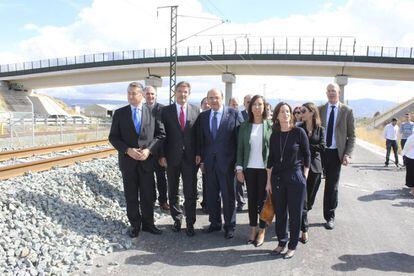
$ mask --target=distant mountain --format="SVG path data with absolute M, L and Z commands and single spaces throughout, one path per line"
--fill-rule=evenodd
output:
M 64 102 L 69 106 L 79 106 L 82 108 L 83 108 L 90 105 L 97 104 L 103 104 L 118 105 L 127 104 L 127 101 L 112 100 L 92 99 L 70 99 L 60 98 L 58 99 Z
M 356 100 L 350 100 L 348 103 L 349 106 L 351 106 L 354 112 L 354 116 L 357 118 L 361 118 L 365 117 L 369 118 L 373 118 L 376 112 L 380 112 L 381 114 L 398 105 L 398 103 L 390 101 L 383 100 L 369 99 L 360 99 Z
M 356 100 L 349 100 L 348 105 L 352 107 L 356 118 L 360 118 L 365 117 L 372 118 L 377 111 L 383 113 L 392 108 L 396 106 L 398 103 L 390 101 L 383 100 L 369 99 L 360 99 Z M 107 104 L 118 105 L 127 104 L 127 101 L 111 100 L 87 99 L 69 99 L 59 98 L 69 106 L 77 105 L 83 108 L 89 105 L 96 104 Z M 296 100 L 284 100 L 293 107 L 303 104 L 304 103 Z M 275 99 L 271 99 L 268 101 L 272 106 L 273 108 L 278 104 L 279 100 Z M 314 103 L 320 105 L 327 102 L 324 100 L 315 100 Z M 190 102 L 196 105 L 199 105 L 199 101 L 194 101 L 190 99 Z

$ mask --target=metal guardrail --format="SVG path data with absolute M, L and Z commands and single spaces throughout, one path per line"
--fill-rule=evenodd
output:
M 323 38 L 319 37 L 315 38 L 309 37 L 288 37 L 284 38 L 276 37 L 267 37 L 259 38 L 251 37 L 237 39 L 216 41 L 210 40 L 207 45 L 179 47 L 177 50 L 178 56 L 201 56 L 224 55 L 304 55 L 326 56 L 379 57 L 393 58 L 414 59 L 413 47 L 358 46 L 354 38 L 346 37 L 327 37 Z M 112 61 L 117 61 L 156 58 L 166 58 L 170 57 L 169 48 L 156 48 L 152 49 L 134 50 L 111 52 L 48 59 L 10 64 L 0 65 L 0 73 L 14 72 L 47 68 L 62 68 L 69 65 L 84 64 L 97 64 Z

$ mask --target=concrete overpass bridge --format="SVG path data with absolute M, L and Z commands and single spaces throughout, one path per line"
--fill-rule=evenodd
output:
M 222 75 L 223 80 L 226 84 L 226 99 L 231 96 L 231 84 L 235 82 L 237 75 L 272 75 L 334 77 L 343 90 L 349 78 L 355 78 L 414 81 L 414 55 L 413 48 L 399 47 L 369 46 L 359 46 L 354 38 L 343 37 L 313 38 L 309 37 L 301 38 L 245 38 L 232 40 L 210 41 L 205 45 L 178 48 L 177 76 Z M 160 86 L 162 83 L 160 78 L 168 76 L 170 56 L 169 49 L 163 48 L 102 53 L 50 59 L 3 65 L 0 66 L 0 81 L 11 88 L 28 90 L 33 89 L 128 81 L 140 79 L 146 79 L 149 84 Z

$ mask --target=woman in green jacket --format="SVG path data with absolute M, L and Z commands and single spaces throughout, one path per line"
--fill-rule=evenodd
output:
M 253 244 L 258 247 L 262 245 L 264 240 L 264 230 L 266 226 L 265 222 L 260 221 L 260 232 L 257 228 L 258 224 L 258 216 L 263 206 L 266 195 L 265 187 L 267 182 L 266 166 L 269 153 L 269 141 L 272 131 L 272 124 L 270 120 L 267 120 L 267 115 L 266 102 L 263 96 L 255 95 L 251 100 L 247 111 L 249 115 L 248 120 L 242 123 L 239 130 L 236 169 L 236 176 L 239 182 L 246 183 L 248 198 L 248 204 L 249 222 L 251 229 L 248 240 L 248 244 Z

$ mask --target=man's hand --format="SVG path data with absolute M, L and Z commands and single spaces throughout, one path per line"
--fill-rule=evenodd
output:
M 166 168 L 167 166 L 167 161 L 165 157 L 161 157 L 160 159 L 159 157 L 159 162 L 160 166 Z
M 196 155 L 195 159 L 196 165 L 199 165 L 201 161 L 201 156 L 197 155 Z
M 138 154 L 138 159 L 136 160 L 142 161 L 146 160 L 149 157 L 150 153 L 149 149 L 138 149 L 139 155 Z
M 244 183 L 245 179 L 243 171 L 239 170 L 241 171 L 237 171 L 236 173 L 236 177 L 237 179 L 240 183 Z
M 127 155 L 134 159 L 135 160 L 139 160 L 140 152 L 139 154 L 139 149 L 133 148 L 128 148 L 127 151 Z
M 346 166 L 351 163 L 350 162 L 351 157 L 349 155 L 345 154 L 343 160 L 342 165 Z

